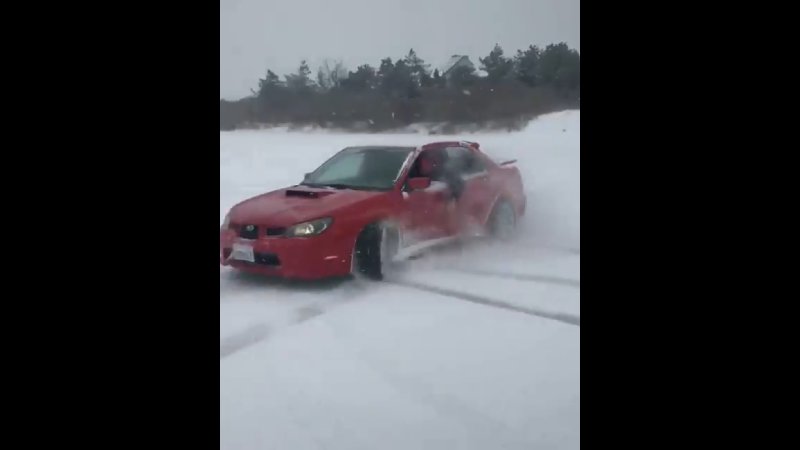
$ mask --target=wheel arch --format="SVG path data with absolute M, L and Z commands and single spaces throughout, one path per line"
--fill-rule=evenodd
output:
M 382 279 L 385 274 L 385 264 L 384 259 L 386 256 L 387 247 L 385 247 L 386 242 L 390 242 L 393 247 L 392 251 L 388 251 L 389 257 L 388 262 L 399 249 L 401 234 L 400 229 L 396 226 L 392 225 L 394 222 L 386 216 L 382 215 L 374 218 L 361 226 L 354 238 L 352 244 L 350 267 L 351 274 L 358 275 L 365 275 L 374 279 Z M 363 249 L 367 248 L 371 245 L 370 241 L 362 241 L 363 238 L 374 239 L 375 235 L 370 235 L 370 233 L 378 233 L 378 261 L 376 261 L 372 253 L 368 251 L 367 256 L 359 256 L 359 248 Z M 387 223 L 392 236 L 390 240 L 384 240 L 386 227 Z M 364 263 L 369 266 L 359 266 Z M 363 245 L 368 247 L 359 247 Z M 377 264 L 377 268 L 373 265 Z
M 499 203 L 504 201 L 511 204 L 516 214 L 519 216 L 519 212 L 518 209 L 509 193 L 505 191 L 500 191 L 494 195 L 489 207 L 486 210 L 485 216 L 483 218 L 483 222 L 484 226 L 489 226 L 489 223 L 496 208 Z

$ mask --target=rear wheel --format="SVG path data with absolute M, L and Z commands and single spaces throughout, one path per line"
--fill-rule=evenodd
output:
M 504 240 L 508 240 L 515 236 L 516 231 L 517 221 L 516 213 L 512 205 L 507 201 L 504 200 L 499 202 L 495 207 L 490 218 L 489 230 L 493 238 Z
M 357 238 L 353 256 L 353 269 L 354 275 L 361 275 L 373 280 L 381 280 L 386 276 L 392 265 L 392 259 L 397 253 L 399 242 L 399 235 L 393 227 L 382 223 L 373 223 L 364 228 Z

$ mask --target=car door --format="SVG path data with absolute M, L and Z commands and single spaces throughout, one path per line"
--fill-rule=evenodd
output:
M 434 176 L 431 180 L 431 185 L 424 189 L 414 190 L 410 189 L 407 182 L 403 189 L 403 197 L 405 205 L 405 213 L 403 223 L 403 246 L 410 245 L 423 241 L 443 237 L 447 234 L 447 205 L 450 193 L 446 183 Z M 419 167 L 419 155 L 409 171 L 408 178 L 420 176 Z M 440 150 L 426 150 L 431 155 Z
M 447 155 L 448 170 L 458 173 L 463 182 L 463 191 L 457 203 L 457 207 L 450 217 L 450 228 L 457 233 L 469 232 L 480 227 L 490 208 L 494 191 L 488 171 L 488 165 L 476 151 L 465 147 L 448 147 L 446 151 Z

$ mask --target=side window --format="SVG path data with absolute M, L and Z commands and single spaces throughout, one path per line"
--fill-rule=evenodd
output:
M 486 164 L 482 158 L 478 154 L 473 151 L 469 151 L 470 155 L 470 164 L 468 170 L 468 174 L 472 174 L 482 172 L 487 170 Z
M 432 150 L 427 150 L 415 160 L 409 173 L 409 178 L 421 176 L 430 177 L 434 180 L 441 180 L 442 174 L 442 165 L 446 159 L 444 154 L 441 149 L 430 149 Z M 424 165 L 423 164 L 423 159 L 429 163 Z
M 468 149 L 461 147 L 449 147 L 446 149 L 447 155 L 447 164 L 449 170 L 453 170 L 463 175 L 469 175 L 480 172 L 486 169 L 484 162 L 476 156 L 474 152 Z

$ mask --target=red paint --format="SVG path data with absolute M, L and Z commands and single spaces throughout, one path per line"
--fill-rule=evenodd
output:
M 519 170 L 513 166 L 499 166 L 487 157 L 476 143 L 458 142 L 435 142 L 416 149 L 410 160 L 415 162 L 421 153 L 433 150 L 461 148 L 473 154 L 485 166 L 485 171 L 467 178 L 461 199 L 454 209 L 448 206 L 448 190 L 436 191 L 435 186 L 422 190 L 408 190 L 406 182 L 413 164 L 405 166 L 395 184 L 390 191 L 370 191 L 293 186 L 254 197 L 238 204 L 229 211 L 229 226 L 220 230 L 220 263 L 242 271 L 298 279 L 314 279 L 346 275 L 351 272 L 351 258 L 357 236 L 368 224 L 384 220 L 394 222 L 404 234 L 411 234 L 424 239 L 451 236 L 464 230 L 466 219 L 480 227 L 485 227 L 495 203 L 500 198 L 510 201 L 519 216 L 524 215 L 526 201 Z M 297 224 L 326 217 L 333 219 L 329 227 L 319 235 L 306 237 L 267 236 L 266 227 L 274 233 Z M 274 255 L 278 260 L 278 265 L 255 264 L 225 259 L 237 241 L 251 245 L 256 253 Z M 245 223 L 259 226 L 258 237 L 252 240 L 243 240 L 237 236 L 237 229 Z

